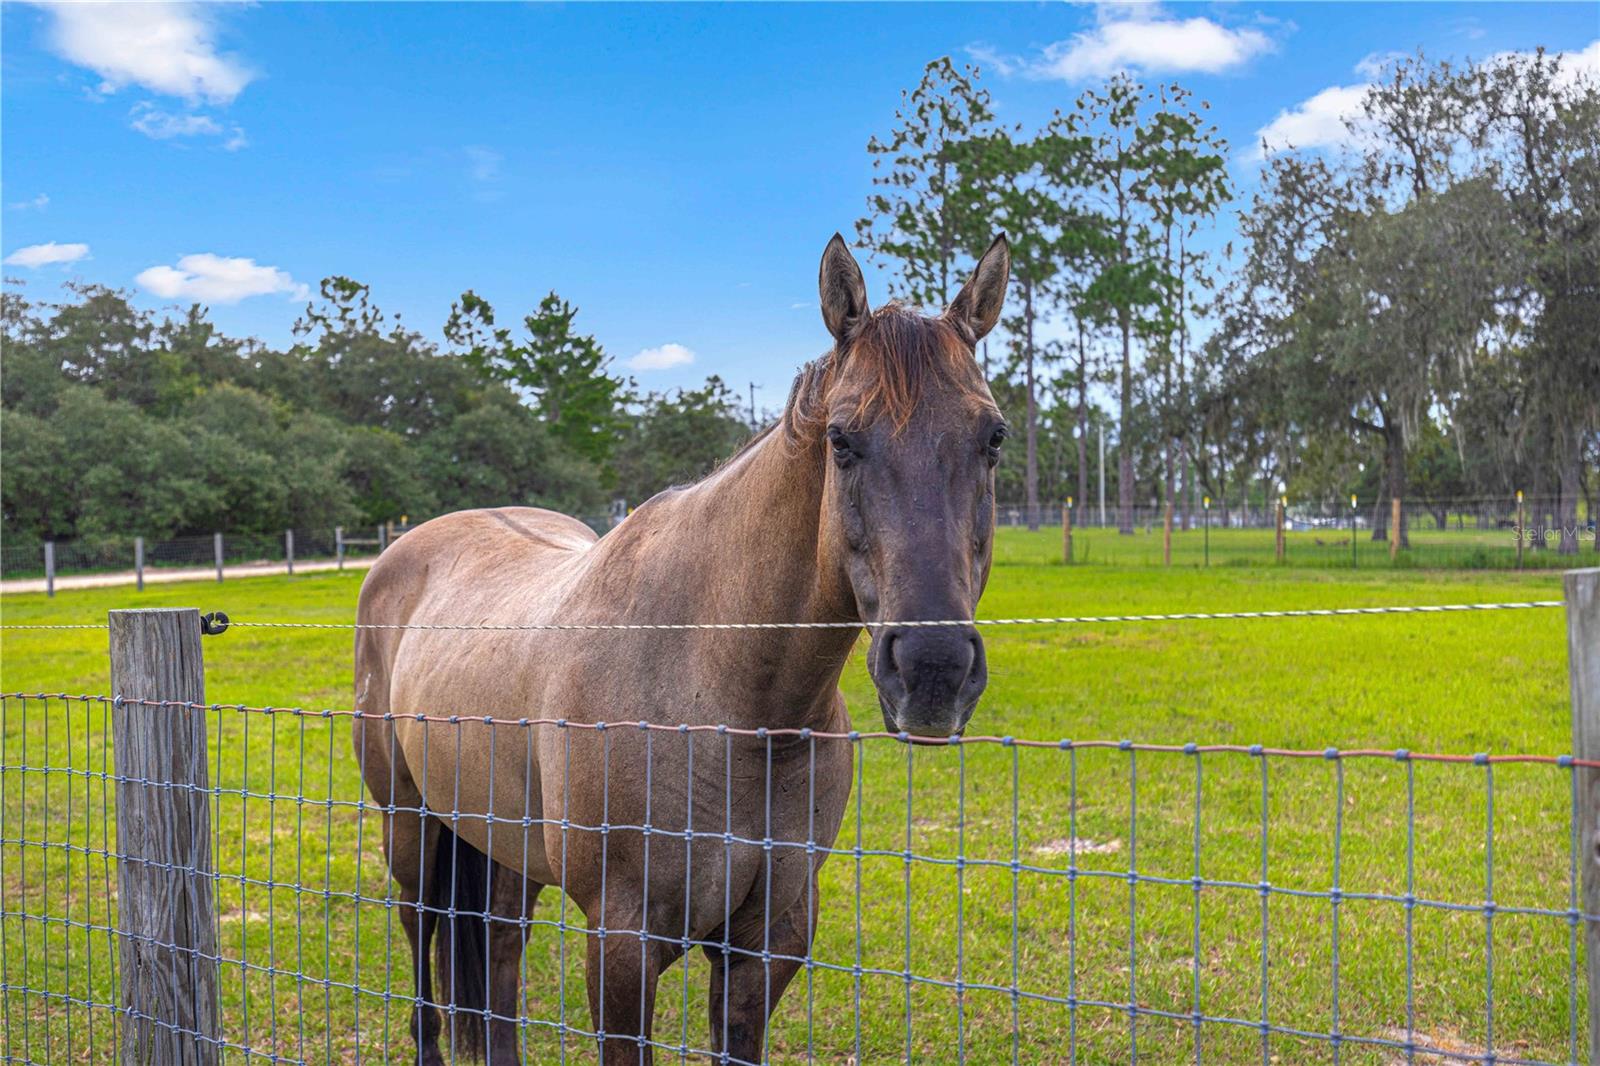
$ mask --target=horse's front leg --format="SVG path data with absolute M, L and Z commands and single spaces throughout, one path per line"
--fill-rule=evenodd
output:
M 636 909 L 613 908 L 608 902 L 603 938 L 598 928 L 591 928 L 588 935 L 586 981 L 592 1021 L 600 1046 L 600 1059 L 603 1066 L 648 1066 L 653 1063 L 652 1026 L 658 980 L 661 973 L 682 953 L 675 944 L 640 937 L 643 920 Z
M 733 944 L 729 952 L 707 949 L 706 953 L 712 964 L 709 1003 L 711 1049 L 733 1064 L 756 1064 L 765 1062 L 765 1036 L 768 1022 L 786 988 L 809 955 L 816 925 L 818 905 L 818 887 L 814 873 L 808 900 L 805 896 L 770 924 L 764 945 L 759 938 L 752 944 Z M 762 959 L 763 948 L 771 956 L 770 961 Z

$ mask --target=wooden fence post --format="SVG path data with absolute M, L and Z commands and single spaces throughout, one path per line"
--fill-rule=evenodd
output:
M 1526 533 L 1524 521 L 1524 499 L 1522 490 L 1517 490 L 1516 495 L 1517 510 L 1516 531 L 1516 563 L 1518 571 L 1523 568 L 1523 556 Z
M 54 541 L 46 541 L 43 546 L 47 597 L 53 597 L 54 593 L 55 569 Z
M 1163 531 L 1164 565 L 1170 567 L 1171 563 L 1172 541 L 1173 509 L 1172 503 L 1169 498 L 1165 505 Z
M 1600 760 L 1600 567 L 1569 571 L 1564 576 L 1572 710 L 1573 756 L 1582 760 Z M 1600 914 L 1600 769 L 1576 766 L 1576 793 L 1577 857 L 1582 867 L 1583 914 Z M 1586 920 L 1584 932 L 1588 988 L 1588 1028 L 1590 1049 L 1600 1049 L 1600 922 Z
M 123 1064 L 170 1063 L 180 1066 L 213 1066 L 219 1061 L 218 960 L 214 906 L 205 710 L 179 706 L 152 706 L 128 701 L 160 700 L 180 704 L 204 704 L 204 683 L 199 612 L 193 608 L 109 611 L 119 881 L 118 924 L 122 1006 L 121 1059 Z
M 337 568 L 341 572 L 344 568 L 344 555 L 345 551 L 342 526 L 336 526 L 335 532 Z
M 222 533 L 218 532 L 214 534 L 214 551 L 217 579 L 219 583 L 223 581 L 224 571 L 223 537 Z
M 1275 508 L 1275 547 L 1276 561 L 1281 564 L 1285 561 L 1286 552 L 1285 529 L 1285 502 L 1281 497 Z
M 1391 518 L 1389 534 L 1389 542 L 1391 562 L 1396 561 L 1401 542 L 1401 526 L 1402 502 L 1400 497 L 1394 496 L 1391 503 Z
M 387 525 L 380 525 L 378 528 L 378 548 L 380 556 L 386 550 L 387 546 Z
M 135 537 L 135 553 L 136 591 L 142 591 L 144 587 L 145 546 L 143 536 Z
M 291 529 L 285 531 L 286 570 L 288 575 L 292 576 L 294 572 L 294 531 Z
M 1069 497 L 1062 507 L 1063 543 L 1063 551 L 1064 563 L 1070 565 L 1073 561 L 1072 534 L 1072 511 L 1073 497 Z

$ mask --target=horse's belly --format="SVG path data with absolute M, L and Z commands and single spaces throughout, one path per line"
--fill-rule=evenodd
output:
M 544 846 L 542 790 L 537 754 L 537 727 L 472 720 L 420 722 L 401 720 L 395 724 L 407 765 L 422 791 L 427 809 L 463 839 L 507 867 L 541 884 L 557 883 Z

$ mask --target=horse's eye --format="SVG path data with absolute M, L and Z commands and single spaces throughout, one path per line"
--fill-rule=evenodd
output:
M 827 434 L 832 450 L 835 461 L 842 466 L 848 465 L 857 455 L 852 443 L 846 433 L 838 427 L 829 427 Z
M 1001 447 L 1009 435 L 1008 429 L 1004 426 L 997 426 L 993 431 L 988 443 L 988 449 L 991 454 L 997 455 Z

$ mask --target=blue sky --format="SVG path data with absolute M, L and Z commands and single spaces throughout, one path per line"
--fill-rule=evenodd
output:
M 816 262 L 829 235 L 852 227 L 871 185 L 866 140 L 889 129 L 898 96 L 934 57 L 980 58 L 1002 117 L 1033 124 L 1114 68 L 1183 82 L 1204 99 L 1236 151 L 1236 172 L 1247 187 L 1254 167 L 1246 157 L 1263 130 L 1305 143 L 1332 140 L 1372 58 L 1422 47 L 1432 56 L 1481 56 L 1542 45 L 1600 69 L 1600 22 L 1594 4 L 1303 4 L 673 6 L 459 4 L 43 5 L 3 4 L 3 249 L 7 273 L 44 297 L 69 277 L 126 288 L 152 309 L 205 300 L 224 329 L 281 344 L 319 278 L 342 273 L 371 284 L 377 304 L 436 339 L 454 297 L 473 287 L 506 317 L 526 312 L 552 287 L 581 308 L 580 321 L 645 388 L 694 384 L 713 372 L 775 407 L 797 366 L 829 345 L 815 306 Z M 885 291 L 868 272 L 874 302 Z

